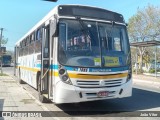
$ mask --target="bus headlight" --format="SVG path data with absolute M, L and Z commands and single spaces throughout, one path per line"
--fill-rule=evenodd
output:
M 72 83 L 68 75 L 66 70 L 64 68 L 60 68 L 58 72 L 59 74 L 60 79 L 65 83 L 69 84 L 73 84 Z
M 59 72 L 60 75 L 63 75 L 65 73 L 65 69 L 60 69 Z
M 65 76 L 62 76 L 62 80 L 65 81 L 67 81 L 69 79 L 67 75 L 63 75 Z

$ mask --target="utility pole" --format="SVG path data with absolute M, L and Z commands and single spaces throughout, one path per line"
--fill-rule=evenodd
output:
M 2 36 L 4 28 L 0 28 L 1 32 L 0 41 L 0 49 L 1 61 L 1 66 L 0 64 L 1 68 L 1 74 L 3 74 L 2 65 L 2 52 L 1 45 L 3 34 Z

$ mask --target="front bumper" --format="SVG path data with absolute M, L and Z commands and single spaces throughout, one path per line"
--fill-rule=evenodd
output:
M 55 95 L 54 100 L 53 100 L 56 104 L 65 103 L 75 103 L 89 101 L 101 100 L 108 99 L 121 98 L 126 97 L 130 97 L 132 94 L 132 80 L 131 80 L 126 83 L 122 85 L 117 87 L 107 88 L 108 87 L 102 88 L 82 88 L 67 84 L 66 84 L 61 81 L 60 81 L 56 84 Z M 106 97 L 98 97 L 97 93 L 101 91 L 106 91 L 108 92 L 108 96 Z M 120 91 L 122 91 L 121 93 L 120 95 Z

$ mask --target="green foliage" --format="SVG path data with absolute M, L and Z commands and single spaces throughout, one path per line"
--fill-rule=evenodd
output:
M 137 13 L 130 18 L 128 24 L 128 30 L 130 41 L 131 42 L 139 42 L 155 40 L 159 40 L 160 32 L 160 27 L 159 29 L 160 23 L 160 7 L 157 7 L 149 4 L 148 6 L 143 8 L 144 9 L 137 9 Z M 139 63 L 139 65 L 142 72 L 143 58 L 144 53 L 145 55 L 146 48 L 144 47 L 138 47 Z M 132 59 L 134 57 L 136 57 L 132 55 Z
M 139 69 L 137 69 L 137 74 L 141 74 L 145 71 Z M 135 75 L 136 72 L 136 69 L 132 69 L 132 71 Z
M 149 70 L 149 73 L 155 73 L 155 72 L 155 68 L 154 70 L 153 68 Z M 160 69 L 157 69 L 156 71 L 159 72 L 160 72 Z
M 148 5 L 148 6 L 142 9 L 138 9 L 136 14 L 132 16 L 129 20 L 128 26 L 129 36 L 131 40 L 131 42 L 139 40 L 137 41 L 141 41 L 154 40 L 160 35 L 159 25 L 160 27 L 160 7 L 156 7 L 152 5 Z
M 149 73 L 155 73 L 155 69 L 151 69 L 150 68 Z
M 6 45 L 8 41 L 8 38 L 2 38 L 1 43 L 2 46 Z
M 0 76 L 9 76 L 7 74 L 1 73 L 0 72 Z

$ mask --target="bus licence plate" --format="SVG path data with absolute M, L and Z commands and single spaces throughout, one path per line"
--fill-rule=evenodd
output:
M 100 97 L 104 97 L 108 96 L 108 92 L 106 91 L 101 91 L 97 93 L 97 96 Z

